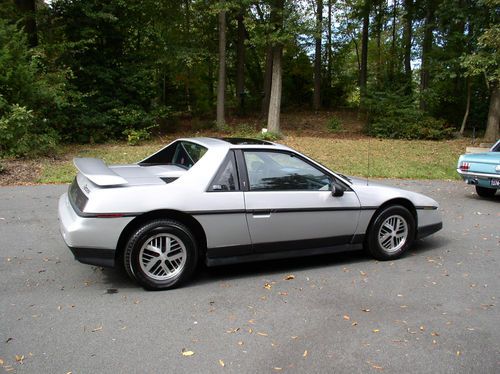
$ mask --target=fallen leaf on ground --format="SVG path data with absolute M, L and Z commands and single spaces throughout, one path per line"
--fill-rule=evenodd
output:
M 288 296 L 288 292 L 282 291 L 278 293 L 282 296 Z
M 23 364 L 23 361 L 25 357 L 24 355 L 15 355 L 15 360 L 21 364 Z
M 350 325 L 355 326 L 357 326 L 359 324 L 355 321 Z
M 225 367 L 225 364 L 223 360 L 219 359 L 219 364 L 223 367 Z
M 288 275 L 283 279 L 286 280 L 291 280 L 295 279 L 295 276 L 291 274 L 289 275 Z
M 283 369 L 280 367 L 274 367 L 273 369 L 277 371 L 281 371 Z
M 302 356 L 305 358 L 306 356 L 307 358 L 308 353 L 308 352 L 309 351 L 305 350 Z
M 425 330 L 424 326 L 420 326 L 419 330 L 420 328 L 420 331 L 424 331 Z
M 370 312 L 370 309 L 366 308 L 361 310 L 364 312 Z
M 351 318 L 347 315 L 345 315 L 344 314 L 343 319 L 349 321 L 350 319 Z
M 226 333 L 234 333 L 240 330 L 239 326 L 238 328 L 235 328 L 227 330 Z
M 92 330 L 92 332 L 97 332 L 102 330 L 103 328 L 103 326 L 100 326 Z
M 272 285 L 268 283 L 265 283 L 265 285 L 263 287 L 266 289 L 270 290 L 272 287 Z
M 435 332 L 432 332 L 431 335 L 434 336 L 439 336 L 439 333 Z
M 194 352 L 189 350 L 183 349 L 182 351 L 182 355 L 185 356 L 193 356 L 195 353 Z
M 3 365 L 4 363 L 4 362 L 1 358 L 0 360 L 0 365 Z
M 375 333 L 377 333 L 381 331 L 378 329 L 375 329 L 371 330 Z
M 456 353 L 457 356 L 460 356 L 461 354 L 460 350 L 459 352 L 458 350 Z
M 266 333 L 261 332 L 257 332 L 258 335 L 263 336 L 268 336 L 268 334 Z

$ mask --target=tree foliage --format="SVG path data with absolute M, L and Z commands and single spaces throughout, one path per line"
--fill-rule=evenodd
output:
M 435 130 L 445 135 L 462 124 L 467 102 L 466 128 L 484 129 L 495 87 L 499 86 L 499 43 L 500 37 L 499 0 L 339 0 L 335 1 L 247 0 L 206 1 L 200 0 L 130 2 L 123 0 L 54 0 L 49 3 L 35 2 L 35 13 L 11 0 L 0 0 L 0 115 L 1 119 L 0 152 L 4 155 L 25 156 L 33 153 L 51 153 L 56 142 L 99 142 L 136 136 L 145 137 L 152 131 L 172 131 L 178 116 L 194 116 L 211 123 L 215 118 L 218 62 L 218 15 L 224 10 L 226 17 L 226 85 L 225 106 L 227 114 L 261 112 L 262 120 L 267 119 L 271 82 L 273 46 L 282 48 L 281 66 L 282 76 L 281 108 L 313 108 L 327 108 L 352 107 L 367 111 L 372 120 L 370 130 L 380 136 L 414 136 L 434 138 Z M 34 137 L 36 146 L 18 150 L 7 140 L 19 137 L 19 130 Z M 383 107 L 391 111 L 385 122 L 377 109 Z

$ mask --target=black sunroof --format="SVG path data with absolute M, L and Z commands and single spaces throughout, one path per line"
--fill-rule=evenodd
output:
M 273 143 L 263 140 L 247 138 L 231 138 L 226 137 L 220 139 L 235 145 L 273 145 Z

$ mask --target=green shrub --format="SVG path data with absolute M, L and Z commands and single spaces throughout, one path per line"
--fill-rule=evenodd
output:
M 32 111 L 16 104 L 0 118 L 0 156 L 27 157 L 34 157 L 53 153 L 57 148 L 59 138 L 57 133 L 52 129 L 45 126 L 43 122 L 37 121 Z
M 139 130 L 131 129 L 127 129 L 122 133 L 127 137 L 127 141 L 128 145 L 133 146 L 139 145 L 142 141 L 149 140 L 151 136 L 151 134 L 148 127 L 143 129 L 137 129 Z
M 343 130 L 343 126 L 339 119 L 337 117 L 333 117 L 329 119 L 326 125 L 328 131 L 333 133 L 337 133 L 342 131 Z
M 401 94 L 383 92 L 385 93 L 373 93 L 365 99 L 365 104 L 369 114 L 368 133 L 373 136 L 384 138 L 407 139 L 417 139 L 438 140 L 451 137 L 453 132 L 453 128 L 449 127 L 444 120 L 434 118 L 428 115 L 423 111 L 417 108 L 411 97 L 405 96 Z
M 245 123 L 241 123 L 243 124 L 238 124 L 234 130 L 234 136 L 239 137 L 244 137 L 242 138 L 249 137 L 254 137 L 255 135 L 255 127 L 256 126 Z
M 283 138 L 281 134 L 267 131 L 268 132 L 263 132 L 259 133 L 256 137 L 258 139 L 270 141 L 277 141 Z

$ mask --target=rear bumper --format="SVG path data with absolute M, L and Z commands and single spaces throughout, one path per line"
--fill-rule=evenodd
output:
M 119 238 L 123 230 L 134 217 L 98 218 L 90 218 L 77 215 L 70 203 L 66 193 L 59 198 L 58 213 L 60 232 L 66 245 L 68 246 L 77 260 L 83 263 L 108 267 L 113 267 L 115 262 L 114 259 Z
M 90 248 L 81 248 L 69 247 L 75 258 L 78 261 L 85 264 L 100 266 L 105 267 L 111 267 L 111 268 L 115 266 L 115 250 L 104 249 Z
M 483 173 L 477 172 L 467 172 L 457 169 L 457 171 L 465 182 L 470 185 L 474 185 L 482 187 L 495 189 L 499 189 L 500 187 L 495 186 L 491 186 L 490 179 L 500 179 L 500 174 Z

